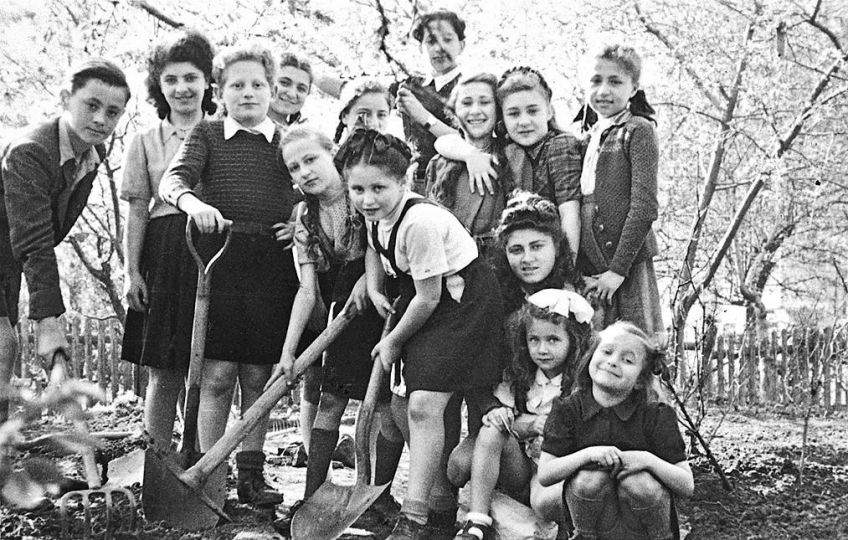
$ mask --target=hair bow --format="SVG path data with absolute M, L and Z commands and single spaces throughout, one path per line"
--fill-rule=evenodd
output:
M 579 323 L 589 323 L 592 319 L 594 314 L 594 310 L 585 298 L 575 292 L 559 289 L 545 289 L 535 293 L 526 300 L 538 307 L 551 311 L 566 317 L 572 314 Z

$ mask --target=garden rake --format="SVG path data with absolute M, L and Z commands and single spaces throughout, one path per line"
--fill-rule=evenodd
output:
M 111 540 L 117 532 L 132 532 L 135 528 L 136 511 L 137 507 L 135 498 L 131 491 L 123 487 L 117 486 L 102 485 L 99 475 L 93 447 L 85 446 L 80 452 L 82 458 L 85 477 L 89 489 L 71 491 L 60 497 L 59 504 L 63 539 L 78 536 L 77 521 L 74 516 L 80 511 L 83 517 L 82 521 L 81 536 L 87 540 L 95 537 Z M 57 388 L 67 376 L 67 353 L 60 349 L 54 355 L 50 378 L 49 387 Z M 76 431 L 84 436 L 88 436 L 89 432 L 81 404 L 75 412 L 73 422 Z M 98 514 L 102 508 L 103 515 Z

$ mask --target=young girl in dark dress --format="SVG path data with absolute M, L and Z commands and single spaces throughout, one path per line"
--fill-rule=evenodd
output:
M 401 140 L 373 131 L 360 131 L 350 137 L 345 154 L 340 156 L 352 203 L 367 221 L 369 242 L 366 264 L 369 295 L 378 311 L 385 315 L 392 307 L 384 287 L 387 276 L 393 278 L 393 288 L 409 303 L 395 328 L 375 346 L 372 354 L 388 369 L 401 357 L 409 397 L 410 451 L 410 478 L 400 517 L 390 538 L 411 538 L 423 529 L 428 517 L 428 496 L 441 460 L 445 437 L 443 420 L 445 407 L 455 391 L 488 387 L 498 380 L 500 370 L 502 309 L 495 279 L 490 270 L 480 259 L 473 239 L 450 212 L 407 190 L 405 176 L 410 164 L 411 152 Z
M 692 496 L 694 483 L 674 409 L 663 402 L 658 376 L 663 370 L 663 356 L 646 333 L 632 323 L 619 321 L 601 331 L 593 348 L 583 361 L 576 375 L 577 388 L 570 396 L 556 400 L 545 426 L 538 476 L 541 485 L 548 486 L 565 481 L 563 499 L 575 528 L 575 538 L 670 539 L 679 537 L 673 496 Z
M 131 142 L 125 156 L 120 197 L 129 202 L 125 233 L 125 294 L 130 308 L 127 313 L 122 349 L 122 359 L 148 367 L 149 378 L 145 398 L 144 426 L 155 446 L 162 450 L 170 449 L 178 396 L 183 388 L 188 365 L 197 271 L 195 263 L 188 252 L 185 239 L 186 215 L 160 198 L 158 191 L 160 179 L 188 133 L 206 114 L 213 114 L 218 106 L 212 101 L 212 71 L 213 49 L 205 37 L 195 32 L 183 32 L 166 42 L 156 46 L 148 60 L 147 86 L 151 102 L 155 105 L 160 121 L 152 128 L 136 136 Z

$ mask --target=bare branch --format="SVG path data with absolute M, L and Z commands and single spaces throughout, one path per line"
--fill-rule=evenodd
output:
M 152 16 L 157 19 L 174 28 L 181 28 L 185 26 L 185 24 L 165 14 L 160 10 L 152 5 L 146 0 L 128 0 L 128 3 L 133 6 L 141 9 L 147 12 Z
M 389 63 L 397 66 L 406 77 L 411 77 L 411 71 L 389 51 L 386 43 L 386 39 L 389 33 L 389 27 L 390 23 L 382 4 L 381 0 L 375 0 L 376 6 L 375 6 L 380 16 L 380 26 L 377 31 L 377 33 L 379 40 L 379 49 L 386 58 Z
M 721 110 L 723 107 L 723 103 L 716 94 L 708 89 L 705 83 L 698 73 L 690 64 L 687 59 L 682 53 L 661 30 L 644 15 L 638 0 L 633 0 L 634 9 L 639 19 L 642 23 L 646 31 L 652 35 L 664 45 L 685 70 L 701 93 L 710 101 L 715 108 Z

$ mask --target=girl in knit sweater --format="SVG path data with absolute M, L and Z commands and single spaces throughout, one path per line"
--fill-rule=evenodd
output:
M 585 59 L 581 77 L 585 86 L 587 103 L 598 115 L 598 121 L 589 132 L 589 141 L 580 181 L 582 230 L 578 258 L 578 268 L 586 275 L 587 291 L 602 313 L 599 330 L 617 320 L 630 320 L 650 335 L 663 332 L 658 289 L 652 259 L 657 253 L 657 245 L 651 226 L 658 216 L 657 187 L 658 145 L 652 116 L 654 112 L 639 87 L 642 60 L 633 48 L 617 44 L 605 44 L 590 52 Z
M 267 49 L 254 47 L 226 50 L 214 58 L 213 71 L 219 97 L 225 105 L 227 116 L 222 120 L 199 122 L 185 142 L 160 183 L 160 195 L 191 217 L 203 233 L 223 230 L 227 220 L 232 220 L 232 240 L 228 252 L 219 262 L 213 275 L 198 421 L 200 450 L 205 453 L 221 436 L 225 430 L 236 379 L 240 383 L 243 411 L 253 404 L 260 394 L 281 354 L 287 323 L 298 284 L 290 249 L 284 249 L 291 239 L 290 231 L 274 229 L 274 224 L 288 222 L 295 200 L 295 194 L 279 148 L 280 134 L 267 114 L 274 82 L 275 60 Z M 262 451 L 268 416 L 246 437 L 236 458 L 239 479 L 238 492 L 240 501 L 276 505 L 282 498 L 268 489 L 262 475 L 264 456 Z M 199 239 L 199 251 L 207 254 L 220 246 L 220 239 L 206 233 Z

